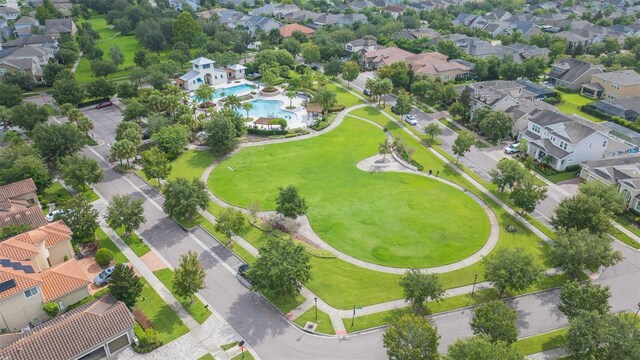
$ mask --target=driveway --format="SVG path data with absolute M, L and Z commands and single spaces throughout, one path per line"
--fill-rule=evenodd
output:
M 120 110 L 117 106 L 112 106 L 102 109 L 95 109 L 95 106 L 87 107 L 80 110 L 93 121 L 94 126 L 93 133 L 98 134 L 101 139 L 107 144 L 112 144 L 115 142 L 116 130 L 117 125 L 123 120 L 123 116 Z

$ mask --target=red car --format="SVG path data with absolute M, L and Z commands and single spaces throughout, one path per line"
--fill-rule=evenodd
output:
M 106 108 L 114 105 L 113 104 L 111 101 L 105 101 L 100 103 L 94 108 L 97 109 L 101 109 Z

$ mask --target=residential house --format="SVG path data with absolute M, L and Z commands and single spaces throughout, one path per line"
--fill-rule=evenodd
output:
M 33 59 L 42 67 L 49 63 L 50 60 L 54 58 L 54 50 L 50 48 L 46 47 L 30 46 L 25 46 L 17 48 L 11 48 L 13 49 L 12 53 L 7 58 L 20 59 Z
M 273 19 L 262 16 L 246 15 L 236 22 L 234 27 L 230 23 L 228 26 L 235 28 L 242 28 L 246 30 L 251 36 L 255 36 L 257 32 L 262 32 L 267 33 L 273 29 L 277 29 L 280 28 L 281 24 Z
M 513 14 L 505 10 L 496 10 L 486 14 L 486 15 L 483 17 L 489 21 L 498 22 L 505 21 L 513 16 Z
M 343 12 L 349 9 L 355 12 L 361 12 L 368 8 L 374 8 L 378 6 L 373 2 L 366 0 L 362 1 L 355 1 L 344 4 L 340 4 L 336 7 L 341 10 Z
M 22 58 L 6 57 L 1 59 L 0 60 L 0 78 L 3 78 L 5 74 L 10 73 L 24 73 L 32 76 L 35 82 L 43 82 L 43 70 L 40 64 L 33 58 Z
M 228 7 L 238 8 L 243 6 L 250 7 L 255 7 L 255 1 L 253 0 L 221 0 L 216 3 L 219 5 L 230 6 Z
M 56 35 L 67 34 L 72 36 L 77 33 L 77 28 L 75 24 L 72 19 L 47 19 L 45 21 L 44 34 L 49 35 Z
M 546 48 L 541 48 L 535 45 L 529 45 L 517 43 L 513 43 L 515 44 L 500 46 L 503 50 L 503 56 L 511 56 L 516 63 L 521 63 L 525 60 L 529 58 L 539 58 L 548 61 L 550 51 Z
M 518 31 L 523 35 L 523 38 L 528 39 L 532 36 L 540 34 L 542 31 L 540 27 L 534 23 L 526 21 L 509 21 L 509 33 L 513 32 Z
M 449 61 L 447 56 L 438 52 L 430 52 L 428 53 L 415 54 L 409 57 L 405 60 L 409 69 L 410 69 L 417 75 L 427 75 L 438 78 L 445 82 L 451 80 L 467 78 L 472 69 L 472 68 L 462 63 L 451 61 Z
M 390 4 L 380 9 L 380 13 L 388 13 L 395 19 L 396 19 L 405 12 L 405 8 L 402 6 L 394 4 Z
M 614 99 L 602 100 L 588 104 L 587 106 L 603 114 L 611 117 L 616 116 L 623 118 L 630 121 L 637 121 L 640 117 L 640 95 L 635 95 L 637 96 Z
M 271 3 L 262 6 L 255 9 L 250 12 L 251 15 L 260 16 L 273 16 L 277 18 L 281 18 L 285 15 L 298 11 L 300 11 L 300 9 L 297 5 L 293 4 L 277 4 Z
M 611 186 L 616 186 L 620 192 L 624 195 L 629 209 L 633 209 L 636 213 L 640 212 L 640 155 L 636 155 L 623 156 L 621 157 L 594 160 L 582 163 L 582 168 L 580 173 L 580 177 L 587 181 L 598 181 Z
M 20 10 L 13 8 L 4 6 L 6 7 L 0 7 L 0 17 L 5 19 L 8 20 L 16 20 L 21 13 Z
M 31 178 L 5 185 L 0 187 L 0 228 L 11 225 L 15 226 L 22 225 L 26 225 L 32 229 L 42 227 L 48 224 L 39 206 L 36 191 L 36 187 Z
M 245 14 L 239 11 L 222 8 L 216 8 L 200 12 L 197 14 L 199 18 L 207 19 L 211 19 L 213 17 L 217 18 L 218 22 L 223 25 L 234 28 L 239 20 L 245 16 Z
M 455 19 L 450 22 L 454 26 L 460 26 L 471 27 L 475 22 L 476 24 L 479 22 L 484 21 L 483 17 L 479 15 L 464 13 L 459 13 Z
M 591 83 L 583 84 L 581 88 L 581 94 L 594 98 L 615 99 L 640 95 L 640 74 L 632 70 L 621 70 L 610 72 L 592 74 Z
M 89 296 L 88 286 L 91 282 L 78 263 L 73 257 L 73 250 L 71 244 L 71 231 L 61 220 L 10 238 L 0 243 L 0 328 L 10 331 L 17 331 L 31 324 L 37 324 L 49 318 L 41 307 L 48 302 L 56 302 L 63 311 L 67 306 L 75 303 Z
M 31 36 L 33 28 L 40 28 L 39 22 L 35 19 L 27 16 L 23 16 L 14 23 L 14 33 L 16 37 L 26 37 Z
M 14 35 L 14 29 L 9 23 L 6 19 L 4 19 L 0 18 L 0 32 L 1 40 L 4 41 L 4 39 L 7 39 Z
M 418 29 L 406 29 L 395 33 L 390 36 L 394 40 L 398 40 L 403 38 L 410 40 L 421 38 L 437 39 L 441 36 L 439 32 L 433 29 L 427 27 L 423 27 Z
M 306 10 L 300 10 L 281 15 L 280 18 L 286 21 L 290 22 L 303 23 L 307 23 L 315 21 L 321 14 Z
M 112 359 L 121 351 L 134 342 L 134 336 L 133 327 L 135 323 L 133 316 L 124 303 L 115 300 L 111 294 L 106 294 L 99 299 L 81 306 L 33 328 L 23 333 L 0 335 L 0 358 L 16 360 L 31 360 L 38 359 L 57 360 L 80 359 Z
M 70 2 L 66 0 L 52 0 L 52 2 L 54 6 L 60 13 L 63 18 L 71 18 L 72 16 L 72 10 L 73 4 Z
M 528 153 L 538 161 L 548 162 L 549 166 L 558 171 L 564 171 L 568 166 L 577 165 L 586 161 L 628 154 L 634 147 L 619 141 L 609 135 L 609 130 L 596 124 L 577 117 L 572 117 L 549 110 L 543 110 L 528 118 L 527 128 L 520 132 L 518 138 L 528 140 Z
M 179 11 L 181 11 L 187 8 L 191 8 L 194 11 L 198 10 L 200 6 L 200 1 L 198 0 L 169 0 L 168 3 L 169 5 Z
M 360 58 L 360 63 L 366 70 L 374 70 L 380 67 L 398 62 L 404 61 L 415 54 L 399 48 L 393 47 L 386 48 L 381 48 L 371 51 L 363 52 Z
M 283 38 L 288 38 L 292 36 L 294 32 L 300 32 L 308 36 L 313 34 L 315 31 L 312 29 L 308 27 L 298 24 L 287 24 L 280 27 L 280 33 Z
M 573 58 L 568 58 L 566 59 L 552 64 L 551 70 L 547 75 L 551 84 L 557 87 L 561 87 L 576 91 L 580 89 L 585 84 L 590 83 L 592 75 L 602 73 L 604 72 L 604 65 L 596 65 L 580 60 Z
M 27 46 L 37 46 L 48 47 L 54 49 L 54 53 L 58 49 L 58 45 L 57 40 L 60 37 L 57 35 L 52 35 L 35 35 L 30 37 L 24 38 L 20 38 L 8 41 L 1 44 L 1 47 L 4 49 L 18 47 Z
M 240 79 L 245 78 L 246 74 L 246 69 L 248 68 L 244 66 L 239 64 L 235 64 L 227 67 L 227 76 L 229 80 L 236 79 Z
M 362 38 L 355 40 L 351 41 L 345 44 L 345 50 L 351 54 L 360 54 L 379 49 L 379 46 L 375 38 Z
M 338 26 L 351 25 L 357 22 L 365 23 L 368 21 L 367 17 L 363 14 L 337 14 L 323 13 L 313 21 L 311 27 L 315 26 L 316 28 L 321 27 L 327 25 L 336 25 Z
M 211 86 L 215 86 L 227 83 L 227 72 L 224 70 L 215 68 L 215 61 L 202 57 L 189 61 L 192 65 L 192 70 L 176 79 L 175 82 L 180 88 L 190 91 L 194 91 L 204 84 Z

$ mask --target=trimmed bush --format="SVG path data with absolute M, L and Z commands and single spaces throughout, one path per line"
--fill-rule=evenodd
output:
M 60 308 L 58 304 L 54 302 L 48 302 L 43 305 L 43 309 L 46 314 L 51 317 L 55 317 L 60 311 Z
M 263 136 L 284 135 L 288 134 L 288 130 L 271 130 L 255 128 L 251 127 L 247 128 L 247 133 L 250 134 Z
M 134 333 L 139 342 L 139 345 L 133 345 L 133 349 L 138 353 L 147 353 L 152 351 L 156 349 L 162 345 L 162 342 L 158 341 L 157 332 L 153 328 L 149 328 L 145 330 L 137 323 L 134 326 Z
M 109 264 L 113 259 L 114 255 L 112 251 L 106 248 L 99 248 L 95 255 L 95 259 L 99 266 L 105 266 Z
M 567 172 L 571 172 L 580 170 L 580 165 L 570 165 L 572 166 L 567 166 L 565 170 Z

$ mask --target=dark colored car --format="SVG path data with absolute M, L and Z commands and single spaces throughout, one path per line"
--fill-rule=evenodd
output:
M 100 103 L 94 108 L 97 109 L 101 109 L 106 108 L 114 105 L 113 104 L 111 101 L 105 101 Z
M 144 129 L 142 132 L 142 140 L 147 140 L 151 138 L 151 133 L 149 129 Z
M 371 96 L 371 91 L 368 89 L 364 89 L 363 92 L 363 94 L 367 96 Z
M 246 264 L 242 264 L 238 269 L 238 275 L 239 275 L 245 279 L 248 280 L 250 280 L 247 273 L 250 267 L 250 265 Z

